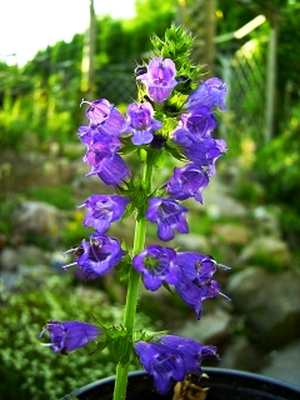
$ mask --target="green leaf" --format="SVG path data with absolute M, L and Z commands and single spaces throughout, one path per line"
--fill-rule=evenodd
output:
M 132 143 L 131 138 L 132 137 L 122 137 L 121 140 L 123 145 L 121 149 L 117 152 L 120 154 L 124 155 L 132 153 L 136 151 L 137 150 L 137 146 Z

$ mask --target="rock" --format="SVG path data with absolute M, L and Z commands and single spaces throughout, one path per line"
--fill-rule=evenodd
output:
M 211 181 L 209 186 L 207 187 L 203 193 L 203 210 L 207 212 L 210 217 L 215 218 L 245 218 L 248 214 L 246 207 L 242 204 L 229 195 L 228 191 L 225 185 L 218 180 L 216 176 Z
M 274 206 L 260 206 L 255 208 L 251 212 L 257 225 L 258 225 L 260 231 L 262 235 L 271 235 L 274 237 L 280 238 L 281 232 L 279 220 L 278 215 L 279 217 L 279 209 Z
M 248 243 L 250 235 L 250 230 L 244 226 L 230 223 L 231 224 L 227 224 L 225 223 L 221 225 L 215 225 L 213 229 L 215 233 L 222 242 L 228 245 L 245 245 Z
M 0 256 L 0 265 L 1 271 L 13 272 L 17 270 L 20 262 L 20 257 L 16 249 L 8 247 L 6 247 L 1 251 Z
M 277 351 L 273 351 L 270 355 L 269 360 L 269 364 L 261 369 L 260 372 L 261 374 L 285 381 L 293 384 L 300 385 L 300 370 L 299 366 L 300 354 L 300 341 L 299 339 L 296 341 L 291 343 Z
M 299 337 L 300 333 L 300 277 L 290 271 L 271 274 L 264 270 L 256 267 L 250 267 L 245 270 L 235 274 L 231 277 L 225 292 L 232 300 L 233 304 L 237 311 L 246 316 L 246 323 L 253 332 L 257 341 L 263 346 L 268 349 L 279 347 Z
M 20 265 L 29 266 L 39 264 L 43 264 L 47 265 L 50 260 L 50 253 L 46 251 L 35 246 L 29 245 L 23 245 L 15 248 L 11 247 L 5 247 L 0 254 L 0 266 L 2 271 L 13 272 L 19 269 Z
M 1 271 L 1 279 L 3 283 L 3 287 L 5 291 L 12 292 L 18 292 L 21 287 L 23 292 L 32 289 L 38 290 L 44 286 L 45 280 L 52 277 L 57 272 L 50 267 L 46 265 L 40 265 L 36 264 L 31 266 L 25 265 L 19 265 L 17 272 L 11 272 Z
M 15 228 L 22 232 L 31 233 L 41 235 L 56 236 L 61 229 L 62 225 L 62 213 L 55 207 L 49 204 L 43 202 L 35 201 L 22 201 L 18 206 L 13 217 L 14 224 Z
M 272 236 L 260 236 L 262 237 L 257 237 L 253 240 L 246 246 L 245 246 L 240 255 L 238 261 L 243 264 L 252 264 L 261 265 L 272 270 L 280 270 L 285 269 L 290 266 L 292 260 L 292 256 L 286 243 L 280 239 Z
M 174 239 L 174 243 L 176 247 L 178 246 L 180 247 L 180 251 L 195 251 L 204 254 L 210 254 L 211 250 L 211 248 L 208 239 L 202 235 L 190 234 L 186 235 L 179 235 Z
M 58 186 L 64 183 L 70 182 L 74 172 L 69 161 L 65 158 L 59 158 L 36 152 L 37 151 L 30 151 L 15 153 L 14 151 L 6 149 L 5 151 L 1 153 L 1 160 L 0 164 L 5 164 L 9 166 L 9 174 L 3 178 L 2 184 L 5 191 L 15 191 L 20 192 L 26 190 L 31 187 L 35 186 Z
M 262 350 L 258 347 L 249 342 L 245 336 L 238 337 L 233 337 L 232 342 L 225 350 L 224 354 L 221 354 L 221 360 L 217 367 L 241 370 L 255 372 L 259 370 L 265 363 L 266 357 Z
M 232 320 L 230 314 L 223 310 L 217 308 L 211 312 L 204 313 L 200 321 L 187 321 L 185 325 L 182 329 L 178 330 L 176 334 L 180 336 L 187 337 L 193 339 L 202 343 L 209 344 L 217 345 L 221 342 L 225 340 L 228 336 L 230 332 L 230 327 Z

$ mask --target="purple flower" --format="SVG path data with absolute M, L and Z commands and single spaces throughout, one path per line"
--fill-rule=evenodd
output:
M 83 221 L 83 226 L 94 226 L 95 230 L 99 234 L 105 233 L 109 228 L 111 223 L 116 221 L 120 219 L 123 215 L 125 211 L 126 206 L 129 204 L 130 200 L 125 197 L 117 195 L 98 195 L 94 194 L 89 197 L 79 208 L 86 207 L 87 211 L 86 215 Z
M 202 314 L 202 304 L 204 300 L 215 297 L 216 295 L 220 294 L 227 298 L 220 291 L 220 286 L 217 281 L 212 279 L 216 271 L 218 266 L 225 269 L 229 267 L 218 264 L 212 257 L 194 252 L 179 252 L 177 255 L 176 263 L 179 267 L 181 271 L 181 281 L 176 285 L 176 289 L 183 301 L 195 310 L 197 314 L 197 318 L 200 319 Z
M 111 136 L 103 134 L 104 133 L 99 132 L 98 127 L 95 125 L 90 124 L 89 126 L 82 126 L 79 128 L 78 135 L 80 141 L 87 147 L 88 151 L 96 153 L 100 152 L 104 150 L 108 150 L 114 153 L 118 151 L 121 148 L 122 144 L 119 138 L 115 136 Z M 84 158 L 83 161 L 89 161 Z
M 108 146 L 103 145 L 100 143 L 96 143 L 95 145 L 90 147 L 87 151 L 84 159 L 91 167 L 91 171 L 85 176 L 95 175 L 96 173 L 105 184 L 113 186 L 117 186 L 123 183 L 130 175 L 130 171 L 125 161 L 117 154 L 109 149 Z
M 209 79 L 201 84 L 194 92 L 190 94 L 184 106 L 185 109 L 190 110 L 196 107 L 201 106 L 205 106 L 209 108 L 216 107 L 216 106 L 220 108 L 221 111 L 226 110 L 225 103 L 227 89 L 225 84 L 219 77 L 215 77 Z
M 67 251 L 63 254 L 73 253 L 78 256 L 77 262 L 72 263 L 64 266 L 64 270 L 74 265 L 77 265 L 83 269 L 88 279 L 95 279 L 105 274 L 109 270 L 120 262 L 125 253 L 121 248 L 119 241 L 115 238 L 106 235 L 92 234 L 88 243 L 84 238 L 79 248 L 74 248 Z
M 204 137 L 200 138 L 197 137 L 187 130 L 185 129 L 179 129 L 173 132 L 173 140 L 181 146 L 182 150 L 186 157 L 194 163 L 200 166 L 207 167 L 207 172 L 209 176 L 213 176 L 216 172 L 215 165 L 218 158 L 224 154 L 227 150 L 227 146 L 225 141 L 221 139 L 213 139 L 210 134 L 206 134 Z
M 177 81 L 175 80 L 176 72 L 176 67 L 172 59 L 168 59 L 170 58 L 164 59 L 157 57 L 151 60 L 148 67 L 147 73 L 137 76 L 136 79 L 142 81 L 147 87 L 147 92 L 150 99 L 157 103 L 161 103 L 165 101 L 170 95 L 173 89 L 177 85 Z
M 92 102 L 82 101 L 81 104 L 86 103 L 89 105 L 86 111 L 86 115 L 92 124 L 97 126 L 99 132 L 106 135 L 113 136 L 120 136 L 122 128 L 125 122 L 125 118 L 108 100 L 104 99 L 100 99 Z
M 209 178 L 207 172 L 200 166 L 194 163 L 190 163 L 192 164 L 188 164 L 182 168 L 174 167 L 173 174 L 166 184 L 166 189 L 169 195 L 178 200 L 184 200 L 194 196 L 195 200 L 201 203 L 203 202 L 202 193 L 203 189 L 207 186 L 209 182 Z
M 169 347 L 159 343 L 153 343 L 142 341 L 134 343 L 134 348 L 140 359 L 140 361 L 149 375 L 153 376 L 155 385 L 157 389 L 160 393 L 165 393 L 170 389 L 171 379 L 177 381 L 182 381 L 186 374 L 186 369 L 184 363 L 184 361 L 177 351 Z
M 174 262 L 176 258 L 176 253 L 174 249 L 157 245 L 152 245 L 147 247 L 140 253 L 133 258 L 132 262 L 133 266 L 138 272 L 142 274 L 145 287 L 149 290 L 155 291 L 161 286 L 163 282 L 167 282 L 168 284 L 175 285 L 179 283 L 180 276 L 180 272 L 175 263 Z
M 86 146 L 91 145 L 93 142 L 93 126 L 91 125 L 87 126 L 80 126 L 78 129 L 78 137 L 82 144 L 83 144 Z
M 188 233 L 189 229 L 184 215 L 189 210 L 176 201 L 171 199 L 157 198 L 151 198 L 149 201 L 149 207 L 146 212 L 146 218 L 150 221 L 157 224 L 158 228 L 158 232 L 157 233 L 159 238 L 164 241 L 168 241 L 174 238 L 174 229 L 181 233 Z
M 217 356 L 216 348 L 213 346 L 206 346 L 187 338 L 182 338 L 172 335 L 158 336 L 159 343 L 155 343 L 142 341 L 137 342 L 133 345 L 147 373 L 153 376 L 155 385 L 157 389 L 160 393 L 164 393 L 168 391 L 171 384 L 171 380 L 180 381 L 188 374 L 192 374 L 201 375 L 201 369 L 200 364 L 203 358 L 209 355 Z
M 66 355 L 70 352 L 76 349 L 84 346 L 91 341 L 96 339 L 102 331 L 96 326 L 91 324 L 78 321 L 71 321 L 61 322 L 53 320 L 50 320 L 42 331 L 39 337 L 42 337 L 47 330 L 50 335 L 50 341 L 49 345 L 50 349 L 56 353 L 60 353 Z
M 208 135 L 202 140 L 198 142 L 194 143 L 194 145 L 185 148 L 185 155 L 194 163 L 204 166 L 208 167 L 207 171 L 209 176 L 214 176 L 216 173 L 216 162 L 222 155 L 226 153 L 227 149 L 227 145 L 225 141 L 221 139 L 214 139 Z
M 153 131 L 160 129 L 163 125 L 161 122 L 153 118 L 154 112 L 153 108 L 149 102 L 147 102 L 140 104 L 134 102 L 129 105 L 127 112 L 128 120 L 123 128 L 122 133 L 133 133 L 132 142 L 136 145 L 149 144 L 153 139 Z
M 191 339 L 172 335 L 166 335 L 162 336 L 158 336 L 160 343 L 173 349 L 177 351 L 184 361 L 185 366 L 187 374 L 201 375 L 201 369 L 200 365 L 202 361 L 205 357 L 210 355 L 214 356 L 218 358 L 217 349 L 215 346 L 208 345 L 204 345 Z
M 185 114 L 181 114 L 179 128 L 182 126 L 199 139 L 208 133 L 212 132 L 217 126 L 217 121 L 209 107 L 205 106 L 198 106 L 191 109 L 190 113 Z

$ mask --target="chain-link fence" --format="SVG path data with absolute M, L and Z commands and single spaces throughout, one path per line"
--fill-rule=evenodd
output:
M 137 94 L 136 82 L 134 76 L 133 69 L 125 68 L 121 65 L 115 65 L 101 72 L 97 78 L 97 95 L 102 98 L 106 98 L 112 103 L 116 105 L 123 103 L 129 103 L 136 100 Z
M 259 145 L 265 141 L 266 125 L 266 85 L 267 69 L 266 65 L 267 51 L 264 40 L 252 39 L 244 44 L 231 56 L 221 57 L 223 68 L 223 78 L 228 84 L 228 111 L 224 119 L 225 133 L 228 138 L 239 147 L 242 138 L 246 137 L 249 138 Z

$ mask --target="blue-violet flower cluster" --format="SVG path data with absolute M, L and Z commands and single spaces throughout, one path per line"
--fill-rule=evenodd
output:
M 213 278 L 219 268 L 228 269 L 212 257 L 200 252 L 182 251 L 169 245 L 156 244 L 146 245 L 146 223 L 156 224 L 158 237 L 163 243 L 172 240 L 177 233 L 185 234 L 189 232 L 188 217 L 189 209 L 181 203 L 190 198 L 203 204 L 203 191 L 216 173 L 216 161 L 227 151 L 226 142 L 222 139 L 216 139 L 212 135 L 217 126 L 216 112 L 225 110 L 226 85 L 217 77 L 194 83 L 191 87 L 182 89 L 181 81 L 189 82 L 193 80 L 177 71 L 177 60 L 158 56 L 152 58 L 148 64 L 139 67 L 136 78 L 140 99 L 129 104 L 125 116 L 105 98 L 81 103 L 87 105 L 86 113 L 89 123 L 78 128 L 78 138 L 85 147 L 84 161 L 90 169 L 86 176 L 97 175 L 103 183 L 114 189 L 115 194 L 93 194 L 80 205 L 86 212 L 82 225 L 93 228 L 89 238 L 67 251 L 78 258 L 63 268 L 67 269 L 76 264 L 85 274 L 88 279 L 96 279 L 117 267 L 123 269 L 130 288 L 126 302 L 124 319 L 120 330 L 127 338 L 128 347 L 135 351 L 146 371 L 153 376 L 158 392 L 165 393 L 173 381 L 182 381 L 188 373 L 201 375 L 201 362 L 208 354 L 217 357 L 216 347 L 199 344 L 191 339 L 155 333 L 148 336 L 134 328 L 134 315 L 138 298 L 138 286 L 141 279 L 147 290 L 155 291 L 164 286 L 176 292 L 186 304 L 194 310 L 198 319 L 202 316 L 203 302 L 222 293 L 219 283 Z M 115 339 L 108 328 L 78 321 L 61 322 L 50 320 L 42 332 L 42 336 L 48 331 L 50 338 L 49 348 L 55 352 L 65 354 L 101 337 L 101 342 L 113 347 Z M 109 234 L 111 225 L 135 212 L 136 224 L 133 248 Z M 159 174 L 152 174 L 156 167 L 161 167 L 166 156 L 176 156 L 172 175 L 164 182 L 157 182 Z M 124 386 L 124 373 L 119 373 L 121 368 L 127 371 L 130 357 L 123 354 L 117 368 L 115 400 L 125 398 L 119 388 Z M 145 166 L 143 173 L 129 165 L 123 154 L 131 153 L 137 155 L 138 164 Z

